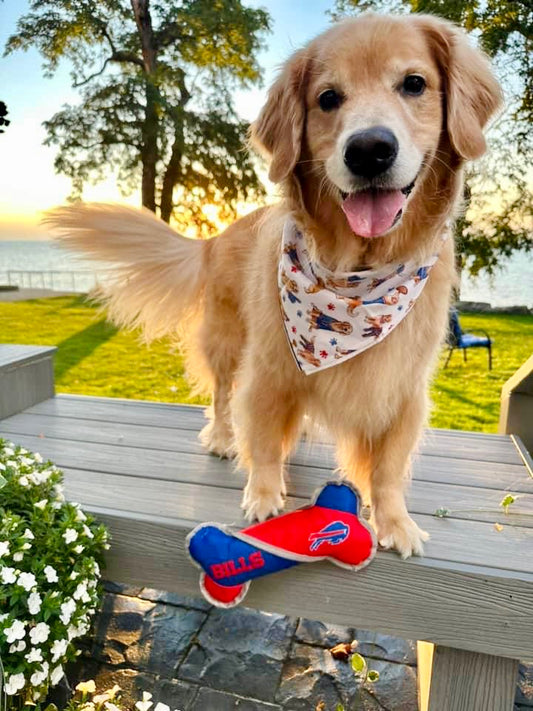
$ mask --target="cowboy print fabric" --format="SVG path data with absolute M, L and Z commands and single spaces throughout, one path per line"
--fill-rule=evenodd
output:
M 424 288 L 430 271 L 438 258 L 438 254 L 433 255 L 422 265 L 411 262 L 386 265 L 379 269 L 370 269 L 357 272 L 333 272 L 318 263 L 312 261 L 306 247 L 304 236 L 290 218 L 285 223 L 282 240 L 282 252 L 278 272 L 280 299 L 285 329 L 292 352 L 300 369 L 308 375 L 333 366 L 351 358 L 382 341 L 405 317 Z

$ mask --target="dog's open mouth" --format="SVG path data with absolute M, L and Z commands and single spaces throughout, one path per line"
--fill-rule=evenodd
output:
M 389 230 L 400 220 L 405 205 L 410 194 L 414 187 L 414 181 L 402 189 L 390 190 L 375 188 L 370 188 L 352 193 L 341 193 L 343 201 L 342 208 L 354 233 L 362 237 L 371 238 L 381 236 Z

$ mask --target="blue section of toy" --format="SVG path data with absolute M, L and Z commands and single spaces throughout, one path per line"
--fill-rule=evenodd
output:
M 350 513 L 357 515 L 358 511 L 358 496 L 352 487 L 340 481 L 339 484 L 333 483 L 328 483 L 320 492 L 314 505 L 322 507 Z
M 189 539 L 189 554 L 217 584 L 229 587 L 239 585 L 255 578 L 295 566 L 297 562 L 273 554 L 260 549 L 229 534 L 220 527 L 210 524 L 206 524 L 195 531 Z

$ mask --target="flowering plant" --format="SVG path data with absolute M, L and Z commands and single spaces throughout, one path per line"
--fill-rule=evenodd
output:
M 150 711 L 170 711 L 170 706 L 160 702 L 154 706 L 151 693 L 144 691 L 142 695 L 142 699 L 133 704 L 124 700 L 121 693 L 121 689 L 117 684 L 112 688 L 101 693 L 96 694 L 96 683 L 92 680 L 79 683 L 76 687 L 76 693 L 67 705 L 64 711 Z M 58 711 L 53 707 L 49 706 L 44 711 Z
M 84 514 L 79 505 L 65 501 L 62 491 L 62 472 L 39 456 L 0 438 L 0 656 L 4 669 L 4 689 L 11 709 L 44 700 L 49 687 L 56 685 L 64 675 L 63 664 L 77 656 L 73 641 L 88 632 L 90 616 L 95 612 L 98 601 L 97 584 L 104 550 L 107 546 L 107 533 L 104 526 L 96 524 L 91 516 Z
M 117 684 L 113 688 L 96 695 L 96 686 L 94 681 L 92 680 L 86 682 L 82 682 L 76 686 L 76 694 L 66 707 L 65 711 L 127 711 L 132 708 L 132 704 L 124 701 L 121 695 L 121 689 Z M 142 695 L 142 700 L 135 703 L 133 708 L 137 711 L 148 711 L 153 707 L 152 694 L 145 691 Z M 170 711 L 170 707 L 164 703 L 158 702 L 151 711 Z

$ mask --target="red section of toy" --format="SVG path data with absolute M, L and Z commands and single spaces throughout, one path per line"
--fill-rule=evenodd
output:
M 311 505 L 237 531 L 215 524 L 203 524 L 192 531 L 187 541 L 191 557 L 204 571 L 200 582 L 203 595 L 216 606 L 229 607 L 237 604 L 244 598 L 251 580 L 301 563 L 327 559 L 340 566 L 356 570 L 369 563 L 376 551 L 376 541 L 372 530 L 367 523 L 359 518 L 360 501 L 357 490 L 348 481 L 328 482 L 315 496 Z

